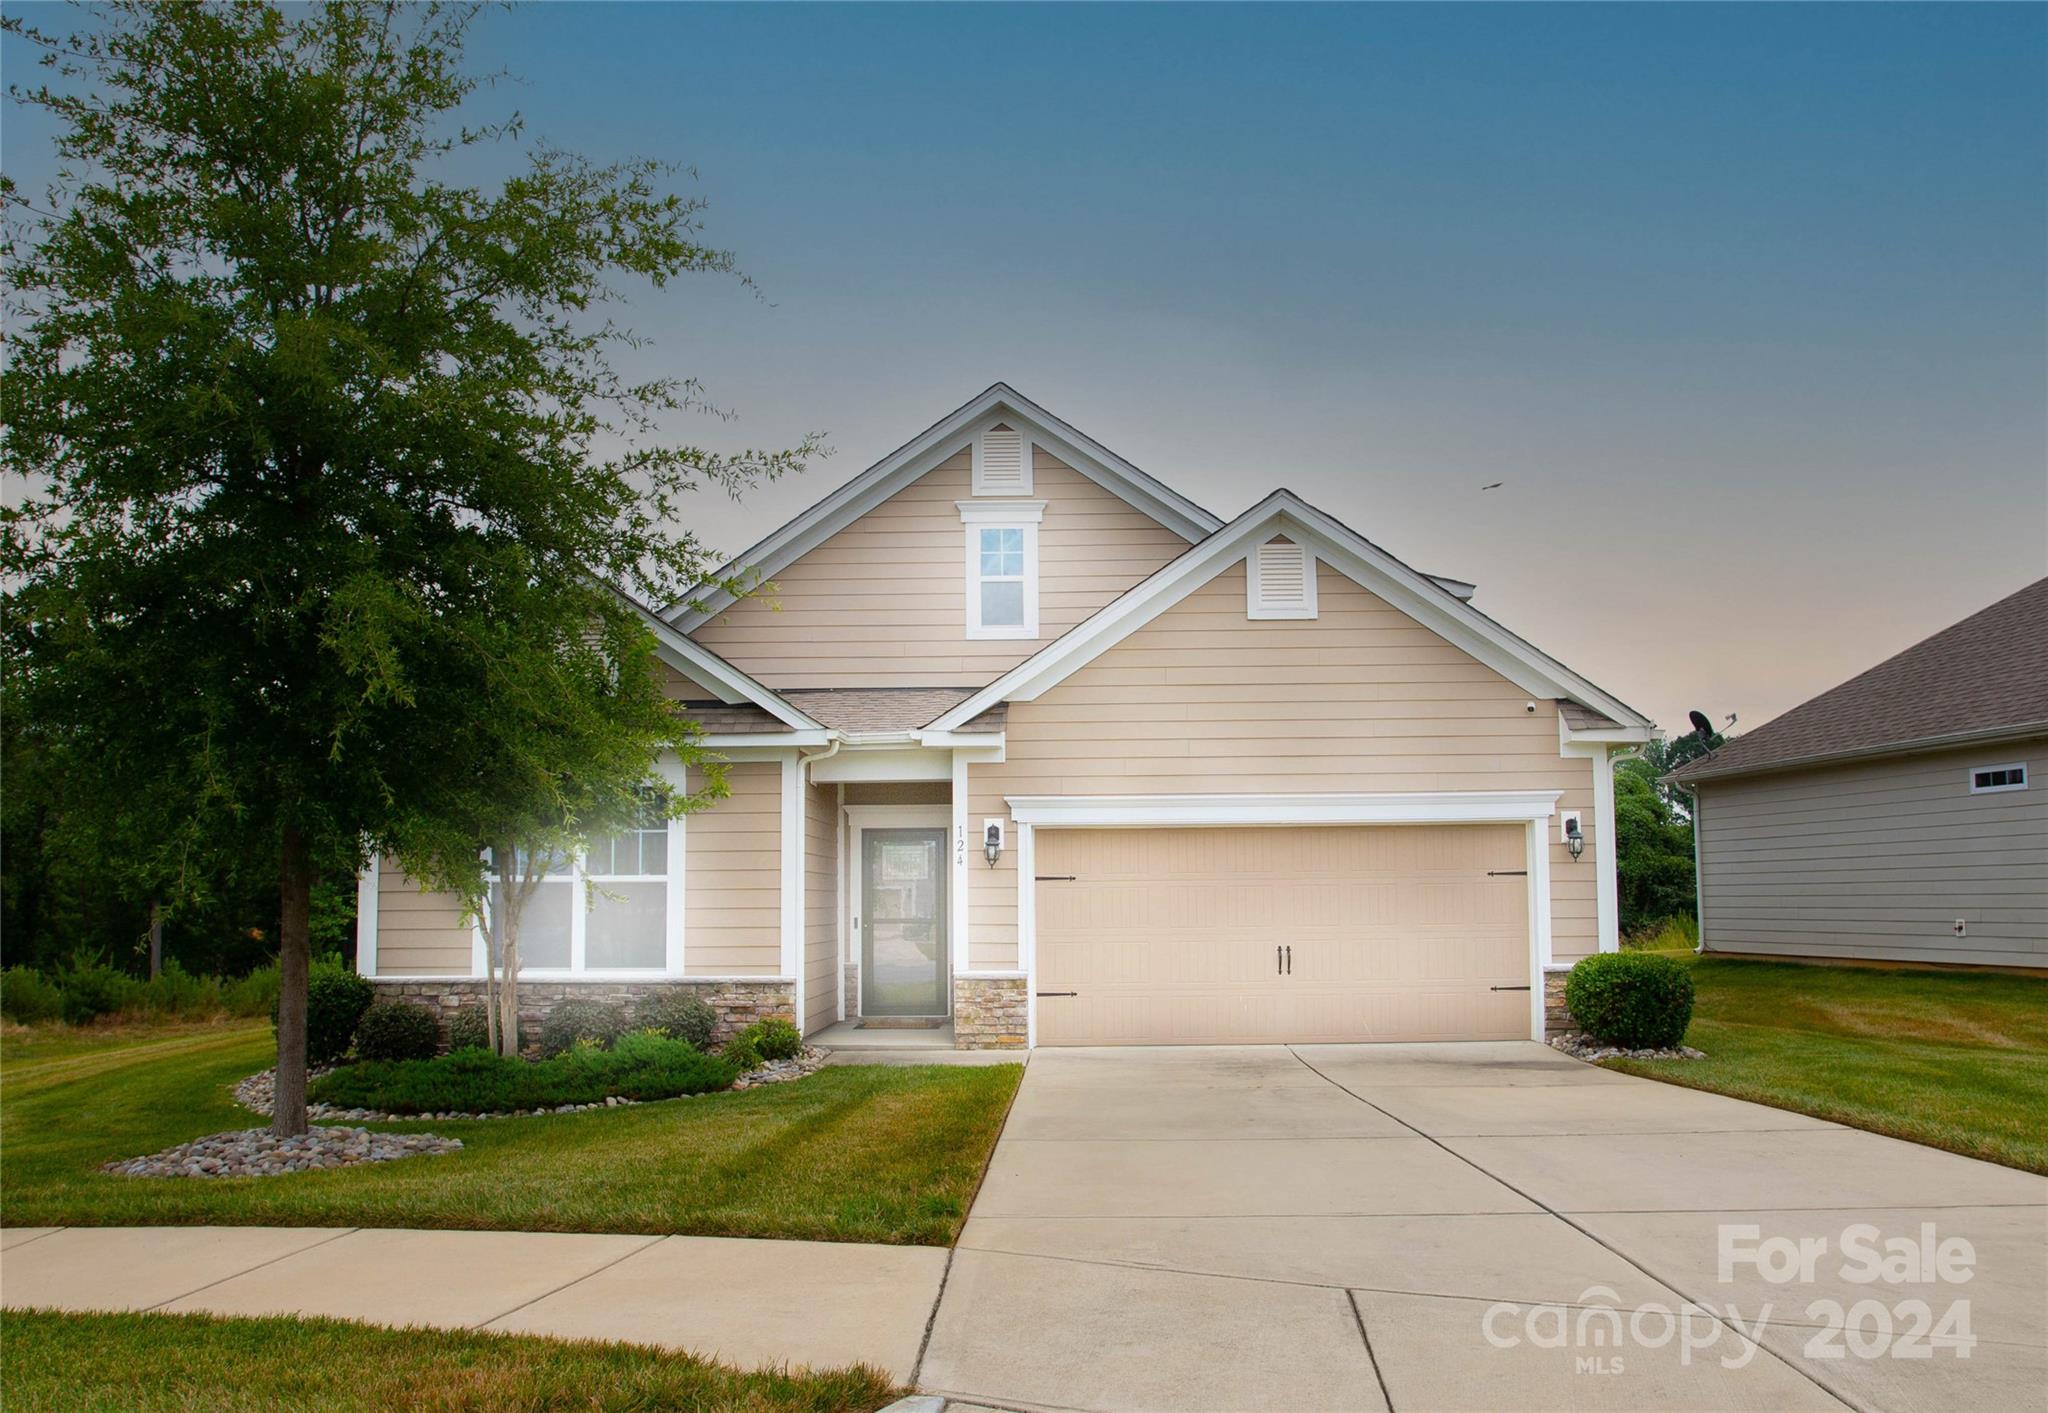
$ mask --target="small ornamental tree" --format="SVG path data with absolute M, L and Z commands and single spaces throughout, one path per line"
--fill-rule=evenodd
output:
M 532 759 L 560 766 L 552 732 L 587 741 L 619 728 L 644 750 L 661 694 L 645 664 L 647 632 L 612 587 L 662 604 L 706 580 L 704 547 L 677 523 L 683 495 L 706 483 L 731 489 L 799 465 L 814 447 L 719 456 L 664 439 L 664 423 L 701 403 L 692 380 L 623 377 L 610 353 L 633 335 L 604 316 L 621 280 L 732 272 L 728 255 L 701 242 L 701 207 L 662 189 L 670 170 L 652 161 L 602 165 L 541 146 L 496 185 L 464 185 L 451 156 L 519 136 L 519 122 L 465 123 L 459 114 L 481 83 L 461 62 L 473 8 L 344 0 L 309 6 L 128 3 L 79 9 L 78 32 L 52 35 L 10 15 L 8 43 L 41 48 L 46 78 L 13 94 L 55 120 L 62 177 L 31 202 L 7 187 L 5 457 L 29 493 L 6 513 L 0 558 L 8 670 L 22 675 L 10 703 L 61 733 L 72 769 L 103 771 L 101 790 L 169 830 L 188 828 L 274 878 L 280 902 L 277 1133 L 305 1131 L 306 1005 L 313 886 L 383 852 L 453 861 L 447 839 L 492 811 L 456 807 L 513 779 L 501 762 L 532 735 L 551 742 Z

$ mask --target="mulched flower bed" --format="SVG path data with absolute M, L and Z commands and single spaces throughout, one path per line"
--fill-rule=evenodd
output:
M 1581 1032 L 1574 1031 L 1548 1037 L 1548 1044 L 1576 1058 L 1590 1062 L 1614 1058 L 1623 1058 L 1643 1060 L 1706 1059 L 1705 1053 L 1690 1047 L 1631 1049 L 1604 1044 Z
M 269 1129 L 256 1128 L 209 1135 L 144 1157 L 107 1163 L 101 1170 L 118 1175 L 145 1177 L 221 1177 L 262 1176 L 330 1169 L 452 1152 L 464 1147 L 459 1140 L 428 1134 L 394 1135 L 347 1127 L 314 1127 L 305 1135 L 279 1139 Z
M 643 1102 L 671 1102 L 666 1100 L 640 1101 L 613 1095 L 601 1101 L 548 1108 L 499 1111 L 397 1114 L 362 1108 L 343 1108 L 319 1102 L 308 1102 L 308 1117 L 314 1121 L 399 1122 L 501 1119 L 635 1106 Z M 730 1088 L 735 1091 L 803 1078 L 819 1070 L 825 1062 L 827 1051 L 808 1047 L 796 1057 L 765 1063 L 760 1069 L 740 1075 Z M 256 1114 L 268 1117 L 273 1113 L 275 1068 L 248 1077 L 234 1086 L 235 1101 Z M 316 1067 L 309 1073 L 309 1081 L 330 1072 L 333 1067 Z M 675 1097 L 686 1100 L 699 1096 L 687 1094 Z

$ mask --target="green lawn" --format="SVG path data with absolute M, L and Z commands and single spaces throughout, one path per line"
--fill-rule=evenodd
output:
M 633 1346 L 444 1331 L 385 1330 L 325 1319 L 224 1319 L 186 1315 L 67 1315 L 8 1312 L 0 1322 L 5 1351 L 5 1399 L 9 1413 L 48 1409 L 177 1410 L 365 1409 L 502 1410 L 589 1408 L 675 1409 L 722 1413 L 869 1413 L 903 1394 L 885 1376 L 866 1367 L 825 1372 L 743 1373 L 686 1356 Z
M 1608 1061 L 1611 1068 L 1801 1112 L 2026 1170 L 2048 1173 L 2048 979 L 1998 974 L 1808 965 L 1683 955 L 1696 983 L 1697 1003 L 1686 1042 L 1708 1054 L 1706 1061 Z
M 155 1036 L 73 1037 L 65 1043 L 9 1035 L 0 1045 L 0 1221 L 14 1226 L 158 1224 L 326 1225 L 700 1234 L 947 1245 L 958 1231 L 1021 1074 L 1021 1067 L 833 1067 L 798 1082 L 622 1109 L 532 1118 L 376 1125 L 397 1132 L 436 1132 L 464 1140 L 462 1153 L 340 1170 L 246 1179 L 136 1179 L 99 1173 L 103 1161 L 143 1155 L 201 1135 L 262 1122 L 233 1103 L 229 1088 L 272 1058 L 270 1029 L 258 1021 Z

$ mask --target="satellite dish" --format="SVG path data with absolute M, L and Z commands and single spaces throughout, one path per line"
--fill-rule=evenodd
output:
M 1711 721 L 1702 711 L 1694 710 L 1689 713 L 1689 720 L 1695 732 L 1704 743 L 1710 741 L 1714 733 Z

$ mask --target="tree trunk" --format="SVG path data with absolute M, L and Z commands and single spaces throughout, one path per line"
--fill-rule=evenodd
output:
M 162 957 L 162 924 L 160 902 L 152 898 L 149 907 L 148 939 L 149 943 L 149 978 L 153 981 L 160 977 Z
M 283 832 L 280 883 L 280 968 L 277 1025 L 278 1050 L 272 1132 L 282 1138 L 307 1133 L 307 1019 L 310 954 L 310 898 L 312 879 L 310 852 L 296 827 L 288 825 Z
M 501 964 L 503 968 L 498 990 L 500 1046 L 499 1053 L 510 1058 L 517 1058 L 521 1051 L 518 1020 L 518 950 L 516 925 L 508 928 L 501 946 Z

